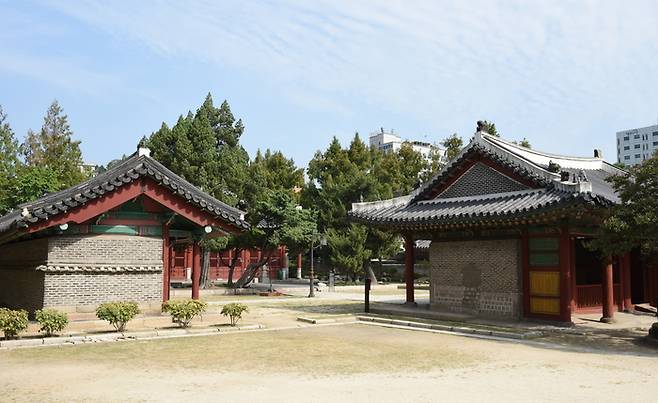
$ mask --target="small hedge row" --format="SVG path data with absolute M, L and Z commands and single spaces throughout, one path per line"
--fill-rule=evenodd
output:
M 124 332 L 127 324 L 140 312 L 138 304 L 131 301 L 116 301 L 100 304 L 96 310 L 96 315 L 99 319 L 107 321 L 119 332 Z M 172 322 L 183 328 L 188 327 L 194 318 L 201 315 L 206 311 L 208 304 L 202 301 L 191 300 L 172 300 L 165 302 L 162 306 L 162 311 L 171 314 Z M 13 310 L 6 308 L 0 308 L 0 328 L 4 333 L 4 339 L 12 339 L 17 337 L 19 333 L 25 331 L 28 326 L 28 312 L 24 310 Z M 63 331 L 69 323 L 68 314 L 52 309 L 35 310 L 35 318 L 40 326 L 39 331 L 44 333 L 47 338 Z M 235 326 L 242 316 L 249 309 L 246 305 L 238 303 L 231 303 L 224 306 L 221 311 L 222 315 L 229 317 L 231 326 Z
M 6 308 L 0 308 L 0 329 L 3 331 L 5 339 L 13 339 L 17 337 L 19 333 L 25 331 L 28 326 L 28 312 L 24 310 L 13 310 Z M 47 338 L 61 331 L 68 325 L 68 317 L 66 313 L 51 309 L 35 310 L 35 318 L 40 326 L 39 332 L 44 332 Z

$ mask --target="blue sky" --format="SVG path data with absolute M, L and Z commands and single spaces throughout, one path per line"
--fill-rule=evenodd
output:
M 380 127 L 391 128 L 405 137 L 436 142 L 456 131 L 467 140 L 479 119 L 493 120 L 504 137 L 514 139 L 528 138 L 534 147 L 545 151 L 589 156 L 599 146 L 608 160 L 615 161 L 615 131 L 657 123 L 658 104 L 658 2 L 568 1 L 322 1 L 162 1 L 0 1 L 0 102 L 20 139 L 30 128 L 39 129 L 45 110 L 55 97 L 63 105 L 87 161 L 103 163 L 133 150 L 140 137 L 158 128 L 163 120 L 172 124 L 180 114 L 198 107 L 209 90 L 217 103 L 227 98 L 235 115 L 246 122 L 243 144 L 253 156 L 257 148 L 280 149 L 302 166 L 335 135 L 345 143 L 358 131 L 364 136 Z

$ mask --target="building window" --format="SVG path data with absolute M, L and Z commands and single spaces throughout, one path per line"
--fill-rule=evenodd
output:
M 624 146 L 624 150 L 629 150 L 630 148 L 630 146 Z
M 625 160 L 630 160 L 630 156 L 627 155 L 625 156 L 624 157 Z
M 658 131 L 654 132 L 652 134 L 653 137 L 658 137 Z
M 629 141 L 629 136 L 624 136 L 623 139 L 625 141 Z
M 635 158 L 638 159 L 641 157 L 641 154 L 635 154 Z
M 654 141 L 653 144 L 653 146 L 658 146 L 658 141 Z
M 635 150 L 636 149 L 639 149 L 640 148 L 640 144 L 638 144 L 634 145 Z
M 635 134 L 634 137 L 634 139 L 640 139 L 640 135 L 639 134 Z

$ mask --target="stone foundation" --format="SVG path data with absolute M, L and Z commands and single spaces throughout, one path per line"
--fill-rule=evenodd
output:
M 519 241 L 514 239 L 492 240 L 433 242 L 430 248 L 430 301 L 431 309 L 489 317 L 508 319 L 519 319 L 521 314 L 520 257 Z

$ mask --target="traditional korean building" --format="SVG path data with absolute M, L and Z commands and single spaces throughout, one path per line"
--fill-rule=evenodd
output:
M 189 250 L 193 299 L 199 297 L 200 260 L 201 254 L 200 241 L 206 237 L 223 236 L 249 229 L 243 212 L 219 201 L 195 187 L 150 157 L 148 149 L 142 148 L 126 160 L 109 170 L 76 186 L 47 196 L 22 206 L 0 218 L 0 305 L 33 311 L 45 307 L 53 307 L 70 311 L 84 311 L 94 309 L 99 303 L 116 300 L 133 300 L 148 308 L 159 309 L 160 304 L 169 298 L 174 249 L 180 247 Z
M 600 151 L 595 151 L 593 158 L 569 157 L 538 152 L 484 133 L 479 123 L 478 130 L 469 144 L 432 179 L 408 195 L 388 200 L 354 204 L 350 214 L 353 220 L 400 233 L 405 239 L 405 274 L 408 304 L 414 304 L 414 240 L 430 239 L 430 309 L 474 315 L 516 320 L 526 318 L 570 323 L 573 313 L 579 311 L 602 311 L 602 321 L 611 321 L 615 310 L 632 310 L 634 303 L 653 301 L 658 294 L 658 277 L 655 271 L 642 262 L 637 253 L 603 259 L 587 249 L 586 243 L 595 236 L 608 208 L 620 200 L 605 178 L 625 172 L 602 160 Z

